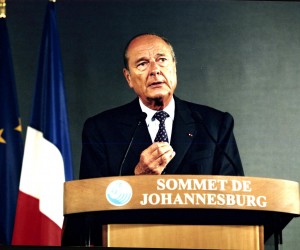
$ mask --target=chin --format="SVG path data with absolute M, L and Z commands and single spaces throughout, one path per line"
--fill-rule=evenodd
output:
M 149 98 L 154 99 L 166 99 L 170 97 L 171 95 L 172 94 L 168 91 L 161 91 L 158 93 L 153 93 L 153 94 L 149 96 Z

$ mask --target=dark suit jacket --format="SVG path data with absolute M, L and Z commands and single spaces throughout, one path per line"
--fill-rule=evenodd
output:
M 181 100 L 175 96 L 175 117 L 172 130 L 171 145 L 176 153 L 175 156 L 165 169 L 166 174 L 201 174 L 209 175 L 213 174 L 220 175 L 244 175 L 243 169 L 233 132 L 234 121 L 231 115 L 206 106 L 196 104 Z M 115 176 L 119 175 L 121 165 L 130 141 L 134 133 L 134 139 L 122 167 L 121 175 L 134 175 L 134 169 L 139 160 L 140 155 L 142 151 L 152 144 L 151 140 L 145 120 L 135 129 L 142 113 L 139 103 L 137 98 L 133 101 L 125 105 L 106 111 L 88 119 L 85 123 L 82 138 L 82 153 L 80 171 L 80 179 L 109 176 Z M 202 118 L 204 125 L 195 118 L 194 112 L 198 112 Z
M 231 115 L 208 107 L 183 101 L 175 97 L 175 118 L 173 124 L 171 144 L 176 154 L 166 169 L 166 174 L 197 174 L 244 175 L 243 170 L 233 132 L 233 119 Z M 125 105 L 102 113 L 88 119 L 85 123 L 83 131 L 83 143 L 80 174 L 80 178 L 89 178 L 109 176 L 118 176 L 125 153 L 132 137 L 134 137 L 129 151 L 122 168 L 121 175 L 133 175 L 135 167 L 139 160 L 141 152 L 152 143 L 146 124 L 144 119 L 138 127 L 137 125 L 142 113 L 138 99 Z M 65 221 L 62 245 L 84 245 L 88 241 L 95 245 L 102 245 L 101 231 L 107 217 L 111 224 L 115 220 L 118 224 L 120 217 L 112 211 L 111 215 L 105 213 L 105 217 L 94 214 L 77 214 L 66 216 Z M 135 210 L 135 218 L 137 222 L 146 221 L 145 223 L 151 223 L 150 211 L 147 212 L 147 217 Z M 126 215 L 126 211 L 122 211 L 121 215 L 122 219 L 130 218 L 131 224 L 133 219 L 131 214 Z M 198 112 L 202 118 L 200 120 L 195 117 L 194 112 Z M 156 211 L 151 215 L 157 217 Z M 176 220 L 180 219 L 179 215 Z

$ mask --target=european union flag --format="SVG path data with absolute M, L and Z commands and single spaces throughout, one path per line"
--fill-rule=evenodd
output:
M 0 18 L 0 205 L 0 245 L 10 245 L 12 236 L 16 206 L 18 192 L 21 167 L 22 163 L 23 145 L 21 133 L 21 125 L 19 113 L 13 67 L 9 42 L 8 32 L 5 18 Z

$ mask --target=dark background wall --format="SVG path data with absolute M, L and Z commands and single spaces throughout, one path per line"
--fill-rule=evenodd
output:
M 122 52 L 125 44 L 135 33 L 156 32 L 169 38 L 174 46 L 178 62 L 178 86 L 176 93 L 180 98 L 214 107 L 221 110 L 230 112 L 235 118 L 235 132 L 246 175 L 251 176 L 287 179 L 300 182 L 300 52 L 300 2 L 272 1 L 229 1 L 163 0 L 159 1 L 147 0 L 58 0 L 56 4 L 57 18 L 63 59 L 75 178 L 78 178 L 81 146 L 81 132 L 83 123 L 87 117 L 107 109 L 129 101 L 135 97 L 122 75 Z M 30 115 L 37 65 L 37 61 L 47 0 L 7 0 L 7 22 L 11 41 L 20 109 L 23 122 L 24 138 Z M 284 230 L 284 249 L 299 249 L 300 239 L 300 219 L 296 219 Z

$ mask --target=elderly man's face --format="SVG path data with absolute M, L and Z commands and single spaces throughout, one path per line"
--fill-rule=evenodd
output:
M 164 106 L 168 105 L 172 97 L 177 84 L 176 65 L 175 58 L 173 58 L 172 52 L 170 46 L 162 39 L 154 35 L 144 35 L 133 40 L 129 46 L 127 51 L 128 65 L 129 70 L 125 69 L 123 71 L 125 77 L 130 87 L 133 88 L 136 93 L 141 99 L 144 104 L 150 108 L 152 107 L 153 101 L 159 99 L 163 102 Z

